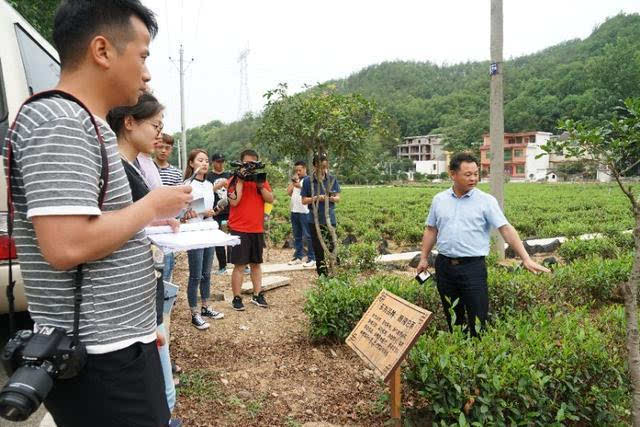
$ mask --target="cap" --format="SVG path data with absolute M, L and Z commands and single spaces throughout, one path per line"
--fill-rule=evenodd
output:
M 224 161 L 225 159 L 224 155 L 220 153 L 215 153 L 211 156 L 211 160 L 212 162 L 217 161 Z

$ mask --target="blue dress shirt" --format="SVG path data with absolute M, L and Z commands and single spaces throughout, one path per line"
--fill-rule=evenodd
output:
M 494 196 L 475 188 L 458 198 L 452 189 L 445 190 L 434 196 L 425 225 L 437 228 L 437 249 L 440 254 L 454 258 L 484 256 L 489 254 L 491 228 L 499 228 L 505 225 L 509 224 Z

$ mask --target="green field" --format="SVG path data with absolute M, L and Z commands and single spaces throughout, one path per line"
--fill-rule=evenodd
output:
M 628 201 L 615 184 L 548 184 L 510 183 L 505 185 L 505 209 L 507 217 L 519 232 L 522 238 L 568 236 L 597 232 L 607 233 L 629 229 L 634 224 Z M 436 184 L 427 186 L 363 187 L 343 188 L 341 201 L 337 207 L 338 232 L 341 237 L 351 233 L 360 241 L 376 242 L 383 238 L 401 247 L 415 246 L 420 242 L 425 219 L 433 196 L 449 186 L 447 184 Z M 290 234 L 289 215 L 289 198 L 282 189 L 276 189 L 276 202 L 271 223 L 271 239 L 274 244 L 279 244 Z M 482 184 L 479 189 L 489 192 L 488 185 Z

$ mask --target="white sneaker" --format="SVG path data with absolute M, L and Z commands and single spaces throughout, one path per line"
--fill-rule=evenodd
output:
M 303 267 L 308 268 L 315 267 L 316 265 L 316 261 L 314 260 L 310 260 L 310 261 L 303 263 Z
M 196 313 L 197 314 L 192 314 L 192 325 L 196 328 L 200 330 L 208 329 L 210 325 L 205 321 L 202 318 L 200 314 Z
M 288 262 L 288 265 L 295 265 L 302 264 L 303 262 L 301 259 L 295 258 Z

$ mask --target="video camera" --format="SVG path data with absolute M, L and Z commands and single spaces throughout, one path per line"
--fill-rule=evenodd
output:
M 259 161 L 250 161 L 244 162 L 234 161 L 230 163 L 232 167 L 234 167 L 237 169 L 233 172 L 233 176 L 239 179 L 249 182 L 264 183 L 266 180 L 266 173 L 264 172 L 258 173 L 257 170 L 264 169 L 265 165 Z
M 11 421 L 23 421 L 36 411 L 52 389 L 54 379 L 65 379 L 74 377 L 81 371 L 86 362 L 87 353 L 83 344 L 74 345 L 72 340 L 63 329 L 52 327 L 43 327 L 36 333 L 29 330 L 21 330 L 8 342 L 0 356 L 0 361 L 10 378 L 4 387 L 0 391 L 0 416 Z

